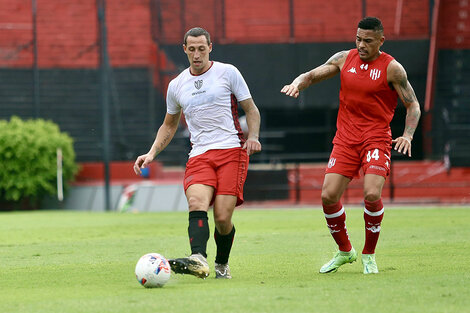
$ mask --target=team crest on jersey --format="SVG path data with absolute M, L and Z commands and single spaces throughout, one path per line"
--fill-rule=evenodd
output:
M 335 164 L 336 163 L 336 159 L 334 158 L 330 158 L 329 162 L 328 163 L 328 168 L 332 168 Z
M 370 76 L 372 80 L 376 80 L 380 77 L 381 71 L 377 69 L 371 69 L 370 74 Z
M 203 80 L 196 80 L 194 83 L 194 87 L 195 85 L 196 89 L 200 89 L 201 88 L 203 84 Z

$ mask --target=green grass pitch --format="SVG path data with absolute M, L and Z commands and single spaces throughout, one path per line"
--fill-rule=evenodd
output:
M 318 274 L 319 268 L 333 256 L 335 245 L 326 227 L 322 211 L 317 209 L 240 209 L 233 214 L 237 231 L 230 262 L 233 280 L 215 280 L 213 271 L 207 280 L 173 274 L 165 287 L 156 289 L 146 289 L 139 285 L 134 275 L 134 268 L 139 257 L 148 252 L 158 252 L 169 258 L 187 256 L 189 252 L 187 233 L 187 213 L 100 213 L 49 211 L 0 213 L 0 312 L 48 312 L 126 312 L 365 312 L 470 312 L 470 208 L 446 207 L 392 207 L 386 209 L 376 256 L 380 272 L 376 275 L 363 275 L 361 261 L 345 265 L 335 274 Z M 362 250 L 364 236 L 362 212 L 361 208 L 346 208 L 348 230 L 352 242 L 358 252 Z M 215 247 L 212 234 L 208 245 L 209 261 L 213 266 Z M 210 217 L 211 234 L 214 222 Z

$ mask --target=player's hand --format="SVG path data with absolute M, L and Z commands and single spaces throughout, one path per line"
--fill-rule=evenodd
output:
M 392 144 L 395 144 L 394 150 L 405 155 L 409 155 L 407 156 L 411 157 L 411 139 L 407 137 L 403 136 L 401 136 L 397 138 L 392 140 Z
M 288 97 L 289 96 L 296 98 L 298 97 L 300 92 L 298 88 L 298 87 L 294 86 L 296 85 L 290 84 L 291 85 L 286 85 L 281 89 L 281 93 L 285 93 Z
M 258 139 L 250 138 L 248 138 L 244 144 L 242 149 L 246 149 L 248 155 L 251 155 L 255 153 L 260 152 L 262 148 L 261 145 L 261 144 Z
M 138 175 L 141 175 L 142 173 L 141 169 L 145 168 L 152 162 L 154 158 L 149 154 L 145 154 L 143 155 L 142 155 L 137 158 L 133 168 L 135 173 Z

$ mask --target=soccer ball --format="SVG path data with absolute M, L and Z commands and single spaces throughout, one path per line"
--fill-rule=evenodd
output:
M 148 253 L 140 258 L 136 265 L 135 272 L 136 277 L 139 283 L 143 286 L 147 288 L 160 287 L 164 286 L 169 279 L 170 278 L 171 270 L 169 263 L 164 256 L 157 253 Z

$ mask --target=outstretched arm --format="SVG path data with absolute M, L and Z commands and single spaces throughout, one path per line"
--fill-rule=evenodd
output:
M 141 169 L 147 167 L 149 163 L 153 161 L 156 156 L 165 149 L 170 142 L 174 136 L 178 127 L 179 121 L 181 116 L 181 112 L 176 114 L 166 114 L 163 124 L 160 127 L 158 131 L 155 139 L 148 153 L 142 155 L 137 158 L 134 166 L 134 170 L 137 175 L 142 174 Z
M 325 63 L 315 68 L 308 72 L 302 74 L 295 78 L 293 82 L 289 85 L 285 85 L 280 91 L 291 97 L 297 98 L 300 92 L 313 84 L 317 83 L 330 78 L 334 76 L 340 72 L 348 54 L 348 51 L 342 51 L 335 54 Z
M 387 76 L 389 81 L 397 92 L 407 111 L 403 135 L 391 141 L 395 145 L 395 150 L 411 157 L 411 143 L 421 115 L 420 106 L 413 89 L 407 78 L 407 75 L 405 70 L 401 64 L 394 60 L 389 65 L 387 71 Z
M 243 148 L 247 150 L 247 154 L 250 155 L 261 151 L 261 144 L 259 141 L 260 117 L 259 111 L 252 98 L 250 98 L 240 102 L 240 105 L 244 111 L 246 115 L 246 119 L 248 128 L 248 136 Z

